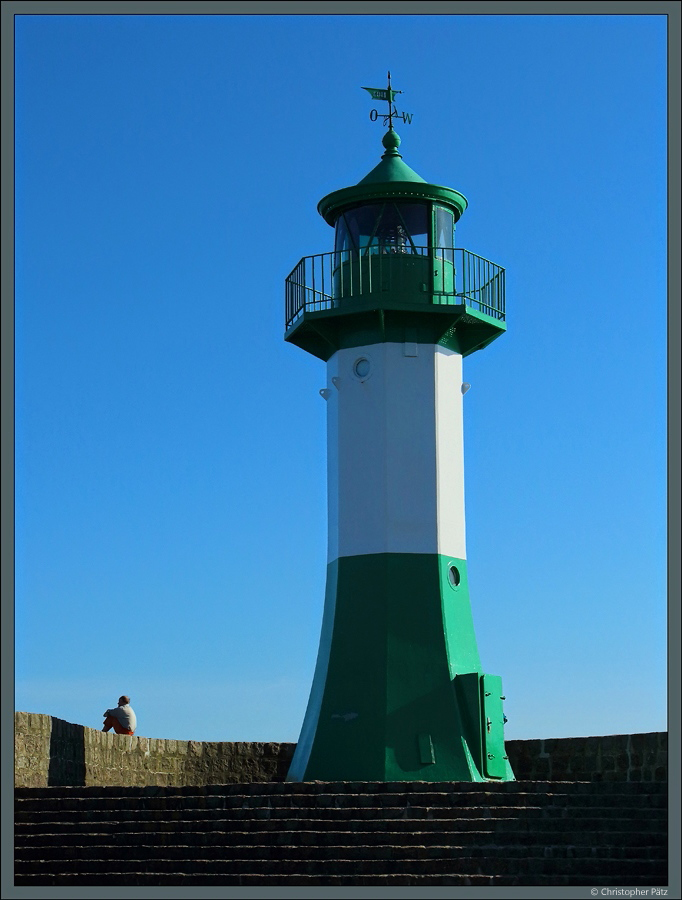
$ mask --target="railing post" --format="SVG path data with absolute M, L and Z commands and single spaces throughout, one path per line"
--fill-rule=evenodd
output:
M 325 259 L 324 254 L 321 258 L 321 263 L 322 273 L 321 271 L 322 279 L 322 293 L 323 299 L 325 296 Z
M 462 251 L 463 255 L 463 290 L 462 292 L 466 304 L 467 287 L 468 281 L 468 272 L 469 260 L 468 253 L 465 254 L 465 251 Z

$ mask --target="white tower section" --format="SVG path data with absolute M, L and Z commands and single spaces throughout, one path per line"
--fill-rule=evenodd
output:
M 462 356 L 439 345 L 389 342 L 338 350 L 328 361 L 328 387 L 324 392 L 328 406 L 328 506 L 329 528 L 328 559 L 383 553 L 418 554 L 438 554 L 465 560 L 464 481 L 462 396 Z

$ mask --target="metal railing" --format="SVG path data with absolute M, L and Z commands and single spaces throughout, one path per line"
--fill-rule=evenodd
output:
M 287 330 L 306 312 L 342 308 L 345 302 L 372 300 L 374 295 L 389 295 L 399 302 L 410 302 L 423 297 L 424 304 L 447 305 L 467 305 L 500 320 L 505 320 L 505 270 L 493 262 L 464 249 L 416 247 L 402 248 L 370 247 L 362 251 L 346 250 L 303 257 L 285 281 L 285 326 Z

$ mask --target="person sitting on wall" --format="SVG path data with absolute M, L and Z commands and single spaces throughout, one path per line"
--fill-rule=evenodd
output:
M 117 709 L 107 709 L 104 714 L 103 732 L 108 732 L 112 727 L 117 734 L 133 735 L 136 727 L 136 716 L 130 704 L 130 698 L 124 695 L 119 698 Z

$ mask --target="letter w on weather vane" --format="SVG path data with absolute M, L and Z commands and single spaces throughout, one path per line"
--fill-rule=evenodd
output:
M 403 92 L 391 89 L 391 75 L 389 70 L 388 75 L 388 85 L 386 89 L 381 89 L 366 87 L 361 88 L 369 92 L 373 100 L 385 100 L 388 104 L 388 112 L 384 114 L 380 114 L 375 108 L 370 111 L 370 120 L 375 121 L 381 116 L 384 126 L 388 125 L 389 129 L 393 130 L 393 118 L 400 118 L 406 124 L 411 124 L 413 113 L 399 112 L 393 102 L 396 95 Z

